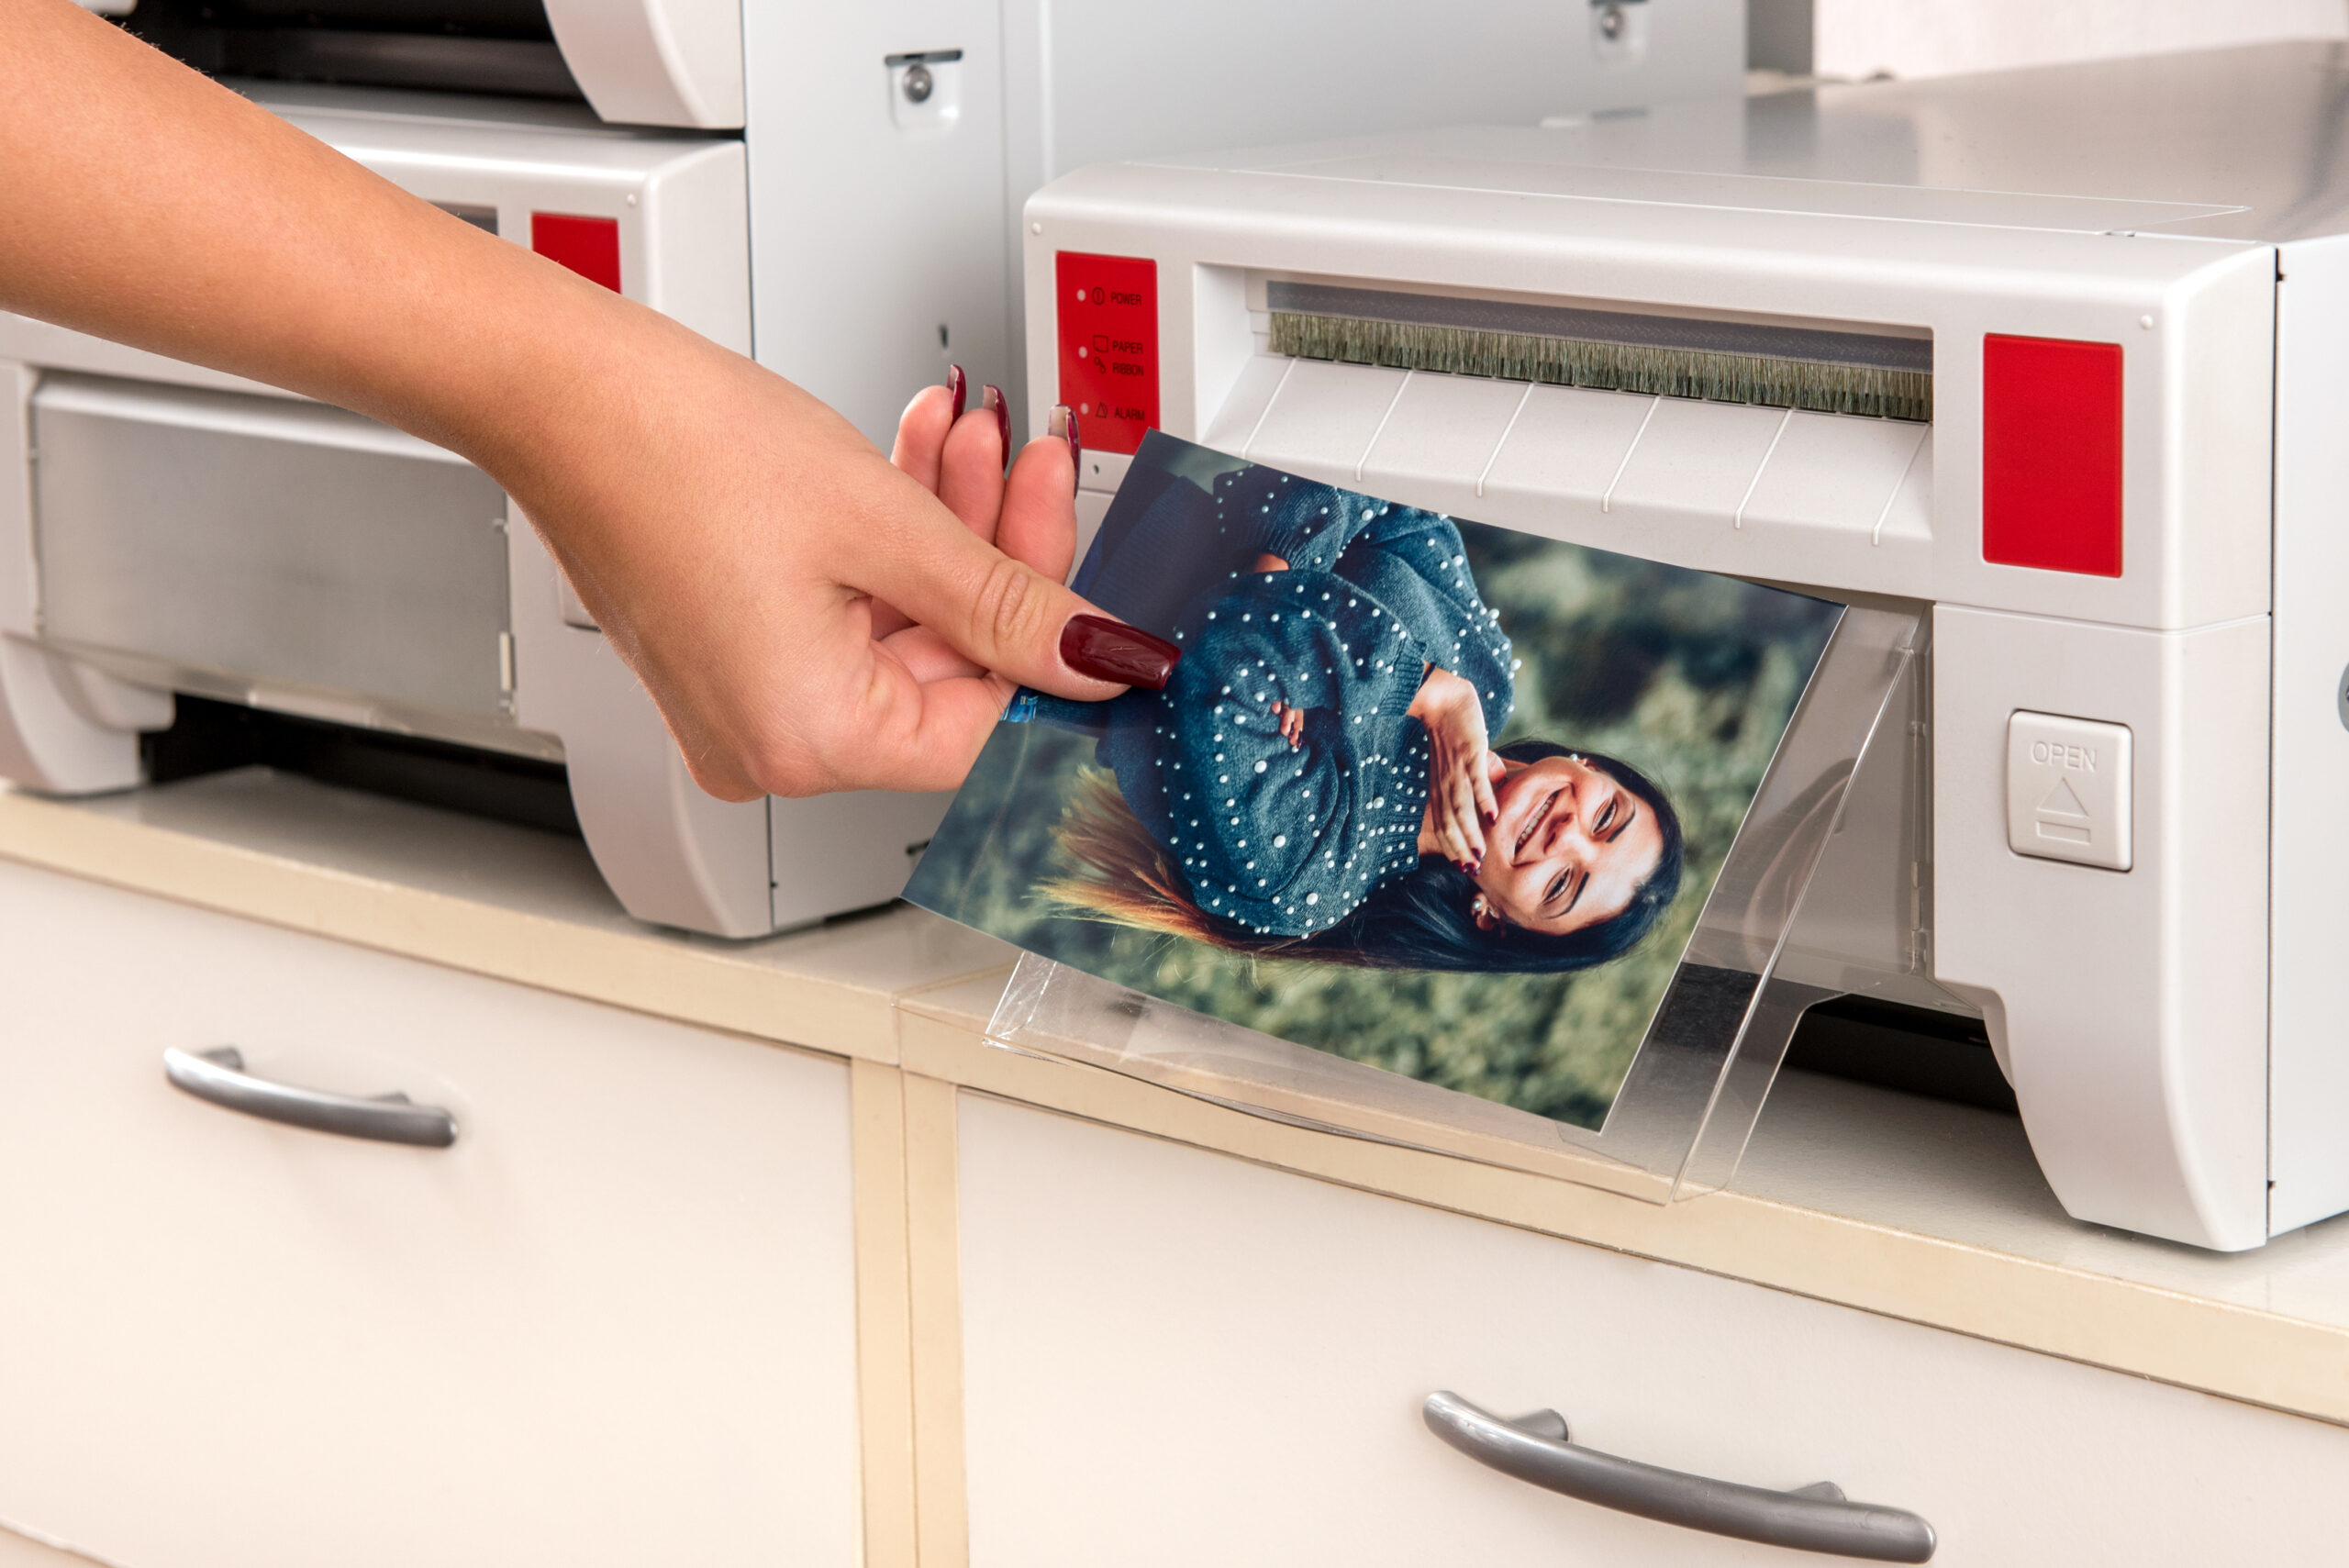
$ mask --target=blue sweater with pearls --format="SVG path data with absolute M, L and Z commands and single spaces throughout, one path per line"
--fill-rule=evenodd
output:
M 1413 870 L 1430 779 L 1427 732 L 1407 712 L 1431 663 L 1472 681 L 1482 697 L 1489 734 L 1499 734 L 1514 703 L 1510 644 L 1471 579 L 1460 534 L 1449 518 L 1260 468 L 1221 476 L 1215 487 L 1214 581 L 1174 617 L 1172 632 L 1185 652 L 1163 693 L 1133 692 L 1105 706 L 1098 753 L 1141 823 L 1175 858 L 1202 910 L 1256 934 L 1303 938 L 1340 923 L 1379 884 Z M 1109 576 L 1168 570 L 1184 550 L 1196 584 L 1202 542 L 1194 524 L 1189 539 L 1127 538 L 1096 600 L 1114 604 Z M 1304 712 L 1303 734 L 1294 749 L 1281 733 L 1273 701 Z M 1249 572 L 1258 553 L 1286 559 L 1288 571 Z

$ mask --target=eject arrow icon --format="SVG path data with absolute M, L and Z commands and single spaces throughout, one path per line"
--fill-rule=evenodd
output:
M 2036 809 L 2037 829 L 2041 837 L 2085 844 L 2091 839 L 2089 813 L 2066 779 L 2059 777 L 2054 787 Z

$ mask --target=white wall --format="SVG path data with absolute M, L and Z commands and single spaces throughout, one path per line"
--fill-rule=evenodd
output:
M 1904 78 L 2300 38 L 2349 36 L 2349 4 L 2342 0 L 1813 0 L 1813 70 L 1824 76 L 1863 78 L 1884 72 Z

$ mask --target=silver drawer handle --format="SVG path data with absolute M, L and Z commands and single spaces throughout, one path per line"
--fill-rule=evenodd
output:
M 455 1142 L 458 1129 L 453 1116 L 442 1107 L 413 1104 L 401 1093 L 373 1098 L 347 1096 L 278 1083 L 246 1073 L 240 1051 L 226 1047 L 198 1053 L 168 1047 L 162 1055 L 167 1080 L 174 1086 L 200 1099 L 228 1109 L 286 1125 L 339 1135 L 422 1147 L 447 1148 Z
M 1932 1559 L 1936 1535 L 1927 1520 L 1904 1509 L 1850 1501 L 1830 1482 L 1786 1493 L 1693 1475 L 1605 1453 L 1570 1442 L 1564 1420 L 1549 1410 L 1512 1421 L 1498 1418 L 1450 1392 L 1430 1395 L 1422 1409 L 1425 1422 L 1443 1441 L 1489 1467 L 1531 1484 L 1609 1508 L 1692 1529 L 1808 1551 L 1886 1562 L 1920 1563 Z

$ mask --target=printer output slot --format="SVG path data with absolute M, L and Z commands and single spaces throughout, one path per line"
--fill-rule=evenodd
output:
M 1934 428 L 1926 422 L 1297 357 L 1266 351 L 1261 310 L 1247 313 L 1252 354 L 1234 354 L 1219 402 L 1202 421 L 1202 444 L 1246 460 L 1466 518 L 1694 568 L 1798 584 L 1806 591 L 1928 602 L 1932 597 Z
M 1987 1029 L 1980 1018 L 1848 995 L 1811 1007 L 1796 1029 L 1783 1067 L 2014 1115 L 2018 1113 L 2015 1095 L 1998 1065 Z
M 1921 422 L 1932 417 L 1932 344 L 1930 338 L 1675 315 L 1494 300 L 1275 280 L 1266 283 L 1270 350 L 1286 357 Z

